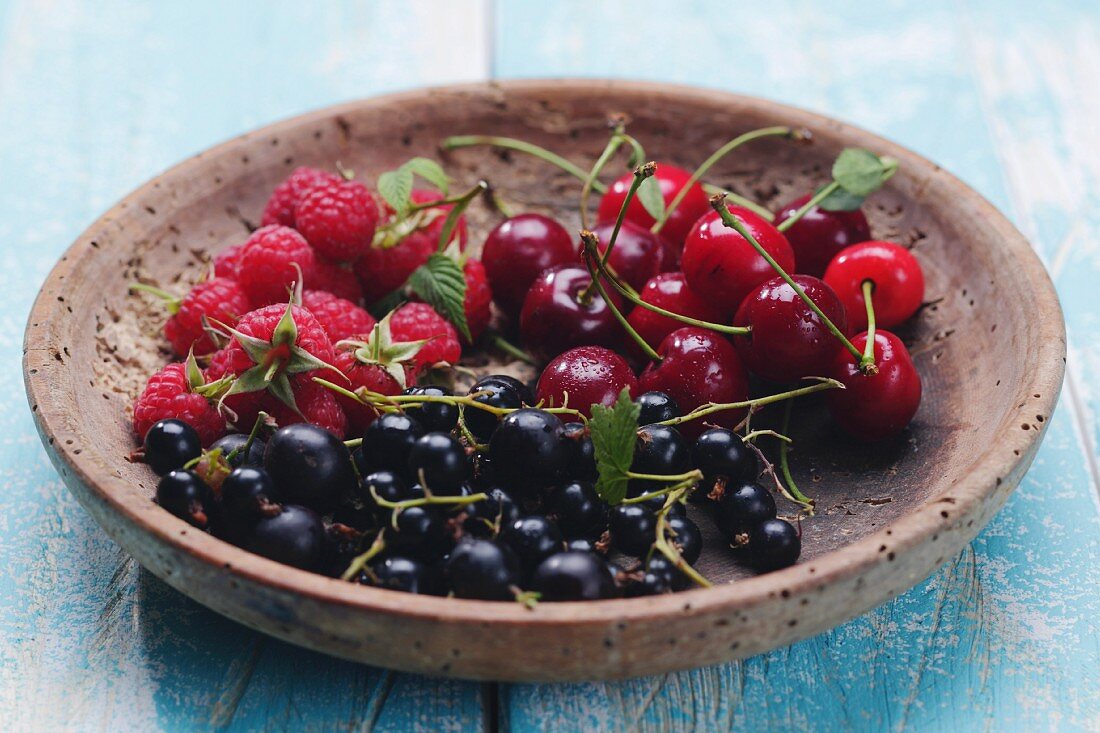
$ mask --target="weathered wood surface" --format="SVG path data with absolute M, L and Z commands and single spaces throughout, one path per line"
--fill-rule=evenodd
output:
M 1100 10 L 1089 0 L 1042 5 L 1015 2 L 843 3 L 696 3 L 673 10 L 669 3 L 383 3 L 334 5 L 73 3 L 0 0 L 0 287 L 7 305 L 0 310 L 1 477 L 0 512 L 0 728 L 15 730 L 64 725 L 88 729 L 186 729 L 475 728 L 494 719 L 511 730 L 773 728 L 971 730 L 1100 729 L 1100 577 L 1097 419 L 1100 309 L 1093 292 L 1100 267 L 1100 141 L 1095 125 L 1100 99 Z M 876 130 L 935 159 L 974 185 L 1013 218 L 1049 263 L 1063 299 L 1070 331 L 1070 379 L 1036 464 L 1007 507 L 969 549 L 910 593 L 825 635 L 737 664 L 615 684 L 502 686 L 498 689 L 413 677 L 329 660 L 262 637 L 202 609 L 143 573 L 111 544 L 64 489 L 40 449 L 22 399 L 18 360 L 23 320 L 38 285 L 61 251 L 94 216 L 136 184 L 185 155 L 249 127 L 322 104 L 398 87 L 490 76 L 624 75 L 708 84 L 816 108 Z

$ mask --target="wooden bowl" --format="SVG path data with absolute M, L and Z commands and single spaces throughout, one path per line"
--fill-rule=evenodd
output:
M 711 664 L 766 651 L 825 630 L 911 588 L 971 540 L 1005 501 L 1036 453 L 1063 380 L 1065 345 L 1063 320 L 1051 281 L 1024 238 L 984 199 L 938 166 L 886 140 L 826 117 L 759 99 L 685 87 L 602 81 L 527 81 L 412 91 L 343 105 L 271 125 L 199 154 L 133 192 L 90 227 L 63 256 L 45 283 L 29 318 L 23 359 L 28 396 L 43 442 L 65 482 L 96 520 L 145 567 L 194 600 L 258 630 L 333 655 L 404 670 L 471 678 L 550 680 L 619 678 Z M 196 276 L 213 251 L 242 241 L 274 185 L 297 165 L 342 163 L 369 180 L 416 154 L 438 157 L 463 183 L 486 177 L 516 209 L 554 211 L 574 228 L 578 183 L 533 158 L 472 148 L 439 157 L 437 142 L 454 133 L 494 133 L 529 139 L 586 165 L 606 142 L 605 117 L 619 110 L 632 115 L 631 129 L 653 158 L 691 167 L 721 143 L 748 129 L 777 124 L 809 127 L 816 139 L 811 147 L 776 141 L 757 142 L 729 157 L 708 178 L 772 207 L 827 180 L 830 161 L 844 146 L 860 146 L 900 159 L 901 171 L 866 207 L 876 236 L 910 244 L 926 270 L 928 305 L 905 332 L 925 385 L 925 400 L 911 429 L 896 442 L 864 447 L 837 435 L 812 399 L 801 411 L 794 461 L 802 486 L 818 498 L 819 516 L 804 522 L 804 553 L 797 566 L 752 577 L 717 546 L 698 565 L 717 587 L 651 598 L 537 606 L 424 597 L 358 586 L 278 565 L 193 529 L 152 503 L 153 473 L 124 459 L 134 446 L 127 409 L 145 377 L 168 360 L 157 317 L 126 288 L 138 277 L 170 287 Z M 494 218 L 477 206 L 470 215 L 477 242 Z

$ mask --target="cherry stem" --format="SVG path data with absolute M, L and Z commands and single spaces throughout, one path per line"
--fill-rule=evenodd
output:
M 875 312 L 873 307 L 872 294 L 875 286 L 873 280 L 867 279 L 862 282 L 862 291 L 866 309 L 868 325 L 867 330 L 866 342 L 862 358 L 860 362 L 860 370 L 866 375 L 872 375 L 878 372 L 874 354 L 876 330 Z
M 774 221 L 776 215 L 766 208 L 748 198 L 731 191 L 715 185 L 705 183 L 701 185 L 708 195 L 722 194 L 735 204 L 748 209 L 770 222 Z
M 489 146 L 524 152 L 559 168 L 582 181 L 587 180 L 589 173 L 570 161 L 546 149 L 532 143 L 508 137 L 479 135 L 461 135 L 445 138 L 441 144 L 441 148 L 447 151 L 465 147 L 478 146 Z M 595 180 L 591 187 L 599 193 L 603 193 L 607 190 L 605 185 Z
M 712 587 L 711 583 L 688 563 L 683 558 L 679 551 L 669 543 L 665 533 L 669 530 L 667 516 L 673 505 L 682 498 L 687 491 L 688 486 L 668 493 L 664 506 L 657 512 L 656 535 L 654 545 L 655 549 L 660 552 L 682 572 L 698 585 L 702 587 Z
M 798 503 L 804 506 L 812 516 L 815 503 L 814 499 L 808 497 L 799 490 L 791 474 L 788 459 L 789 442 L 781 442 L 779 462 L 781 471 L 790 496 Z M 785 407 L 781 430 L 784 434 L 788 433 L 793 407 L 793 402 L 788 402 Z
M 651 229 L 652 233 L 659 233 L 670 217 L 686 196 L 690 189 L 702 179 L 712 167 L 728 154 L 742 145 L 757 139 L 766 137 L 781 136 L 789 137 L 793 139 L 803 139 L 805 135 L 803 131 L 784 126 L 774 126 L 759 129 L 745 133 L 729 141 L 715 151 L 694 171 L 689 179 L 679 191 L 666 208 L 660 219 L 655 222 Z M 754 208 L 758 206 L 753 204 Z
M 350 581 L 357 577 L 359 573 L 363 571 L 369 561 L 384 551 L 385 547 L 384 533 L 380 530 L 369 549 L 363 553 L 355 557 L 341 576 L 341 580 Z
M 440 232 L 437 250 L 441 254 L 451 243 L 451 239 L 461 216 L 475 197 L 489 189 L 488 182 L 481 180 L 467 192 L 453 199 L 453 206 L 447 214 Z
M 656 163 L 650 162 L 635 169 L 633 173 L 633 180 L 621 205 L 607 246 L 602 256 L 596 251 L 591 255 L 597 259 L 600 274 L 606 274 L 610 270 L 609 259 L 618 237 L 630 203 L 636 195 L 638 189 L 644 180 L 654 175 L 656 171 Z M 592 282 L 579 296 L 581 302 L 587 303 L 591 296 L 596 281 L 594 277 Z M 621 285 L 625 286 L 615 276 L 616 288 L 622 290 Z M 582 205 L 582 213 L 587 207 Z
M 490 338 L 490 343 L 497 349 L 508 355 L 533 366 L 538 366 L 538 364 L 530 354 L 505 339 L 502 335 L 494 333 Z
M 717 212 L 726 226 L 734 229 L 752 245 L 759 255 L 763 257 L 773 269 L 796 293 L 804 302 L 822 321 L 827 328 L 857 360 L 862 359 L 862 354 L 833 322 L 778 263 L 762 246 L 753 235 L 728 209 L 725 203 L 724 196 L 717 195 L 711 198 L 711 205 Z
M 488 185 L 483 182 L 479 182 L 474 188 L 461 194 L 454 196 L 442 198 L 410 205 L 407 210 L 407 214 L 411 215 L 429 209 L 441 206 L 461 203 L 471 198 L 473 194 L 486 189 Z
M 584 261 L 590 275 L 592 283 L 596 288 L 615 318 L 632 339 L 636 342 L 648 359 L 659 363 L 662 359 L 657 353 L 637 332 L 629 323 L 625 317 L 609 296 L 602 283 L 596 267 L 593 263 L 595 257 L 592 253 L 598 245 L 598 241 L 592 232 L 586 230 L 581 232 L 581 238 L 584 243 L 585 251 Z M 581 293 L 578 298 L 583 298 L 585 293 Z
M 617 125 L 604 149 L 585 178 L 581 193 L 579 206 L 582 228 L 589 229 L 589 214 L 588 200 L 600 173 L 625 141 L 622 125 Z
M 801 219 L 804 215 L 814 208 L 829 196 L 840 188 L 840 184 L 834 180 L 824 187 L 813 196 L 800 208 L 791 216 L 776 227 L 781 232 L 785 232 Z
M 490 186 L 487 195 L 490 203 L 495 210 L 507 219 L 513 218 L 515 215 L 513 210 L 503 200 L 494 188 Z
M 727 403 L 708 403 L 697 408 L 684 415 L 662 421 L 655 424 L 674 426 L 712 414 L 726 410 L 747 408 L 753 411 L 763 406 L 829 389 L 844 389 L 844 385 L 837 380 L 826 378 L 813 378 L 821 380 L 818 383 L 788 391 L 743 401 Z

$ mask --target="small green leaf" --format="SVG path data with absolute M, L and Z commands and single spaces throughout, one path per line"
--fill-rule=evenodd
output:
M 472 340 L 466 319 L 464 304 L 466 289 L 466 282 L 462 268 L 455 261 L 440 253 L 433 253 L 426 263 L 413 272 L 407 283 L 414 292 L 457 328 L 467 341 Z
M 289 304 L 281 317 L 274 330 L 271 341 L 271 346 L 286 345 L 296 344 L 298 333 L 297 325 L 293 316 L 293 305 Z
M 646 210 L 656 221 L 664 216 L 665 202 L 660 187 L 654 176 L 650 176 L 642 181 L 637 190 L 636 195 Z
M 393 171 L 389 171 L 380 175 L 377 182 L 378 191 L 383 198 L 395 211 L 399 217 L 404 218 L 410 206 L 414 178 L 413 173 L 410 169 L 403 167 Z
M 425 180 L 436 188 L 446 197 L 448 193 L 450 180 L 444 170 L 436 161 L 422 157 L 415 157 L 406 162 L 402 167 Z
M 845 148 L 838 156 L 832 168 L 833 178 L 844 190 L 853 195 L 865 197 L 877 190 L 886 181 L 888 167 L 885 161 L 870 151 L 859 148 Z
M 593 404 L 589 427 L 594 449 L 598 473 L 596 490 L 600 497 L 612 505 L 619 503 L 626 497 L 629 479 L 628 474 L 632 463 L 637 437 L 637 425 L 641 407 L 630 398 L 629 389 L 624 388 L 615 404 L 610 408 Z
M 865 197 L 853 195 L 842 188 L 838 188 L 818 204 L 819 208 L 828 211 L 854 211 L 860 209 Z

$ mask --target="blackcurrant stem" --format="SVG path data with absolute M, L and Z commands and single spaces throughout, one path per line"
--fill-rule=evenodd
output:
M 747 408 L 753 410 L 763 406 L 829 389 L 844 388 L 843 384 L 837 380 L 825 378 L 814 378 L 821 380 L 816 384 L 766 396 L 743 401 L 727 403 L 709 403 L 696 408 L 687 414 L 656 423 L 657 424 L 674 426 L 712 414 L 726 410 Z
M 768 429 L 751 430 L 743 436 L 743 441 L 748 442 L 762 436 L 769 436 L 788 443 L 792 442 L 791 438 L 776 431 Z
M 374 500 L 379 507 L 400 511 L 407 508 L 430 505 L 443 505 L 462 506 L 486 500 L 490 497 L 484 493 L 478 493 L 465 496 L 445 496 L 430 494 L 421 497 L 394 502 L 381 498 L 372 484 L 368 484 L 368 490 Z
M 343 441 L 345 446 L 350 450 L 357 448 L 361 446 L 363 442 L 363 438 L 360 437 Z
M 748 209 L 767 221 L 772 222 L 775 218 L 774 213 L 757 203 L 746 197 L 716 185 L 704 183 L 702 186 L 705 192 L 709 195 L 714 195 L 718 194 L 726 196 L 733 203 L 744 208 Z
M 747 228 L 729 212 L 723 196 L 716 196 L 711 198 L 711 205 L 719 214 L 724 224 L 728 227 L 732 228 L 748 241 L 773 269 L 796 293 L 806 304 L 822 321 L 826 327 L 845 347 L 858 360 L 862 358 L 862 354 L 794 280 L 761 245 Z
M 367 406 L 377 410 L 390 411 L 421 407 L 427 403 L 438 403 L 469 407 L 492 413 L 499 417 L 515 412 L 520 408 L 501 408 L 476 401 L 476 397 L 491 394 L 485 390 L 463 396 L 431 395 L 385 395 L 367 390 L 351 391 L 318 377 L 312 377 L 314 382 Z M 559 408 L 540 408 L 547 412 L 580 417 L 581 413 L 574 409 L 563 407 Z
M 479 443 L 477 439 L 469 429 L 465 420 L 465 406 L 459 406 L 459 412 L 458 427 L 462 436 L 473 450 L 478 451 L 484 450 L 487 446 Z
M 633 179 L 619 210 L 613 229 L 605 250 L 601 256 L 597 251 L 591 256 L 598 257 L 598 266 L 601 274 L 606 273 L 610 268 L 609 264 L 610 256 L 616 243 L 630 203 L 636 195 L 638 189 L 643 181 L 655 174 L 656 170 L 656 163 L 650 162 L 636 168 L 633 173 Z M 587 303 L 591 296 L 591 292 L 595 285 L 595 277 L 592 282 L 579 296 L 580 302 Z
M 790 495 L 798 503 L 804 506 L 812 517 L 815 501 L 802 493 L 798 488 L 790 472 L 788 457 L 789 442 L 781 442 L 779 461 L 783 478 Z M 793 401 L 787 403 L 785 407 L 781 430 L 784 435 L 788 432 L 793 408 Z
M 655 498 L 667 496 L 671 493 L 685 489 L 692 489 L 701 479 L 701 475 L 699 476 L 691 476 L 689 479 L 675 483 L 661 489 L 647 492 L 635 497 L 623 499 L 620 503 L 626 505 L 643 503 Z M 672 478 L 664 476 L 654 476 L 655 479 L 659 479 Z M 691 474 L 697 473 L 693 471 L 688 473 Z
M 873 280 L 867 279 L 861 285 L 865 304 L 868 324 L 865 348 L 860 363 L 860 370 L 866 375 L 874 375 L 878 371 L 874 356 L 875 346 L 876 324 L 872 296 L 874 285 Z
M 231 451 L 226 457 L 227 462 L 232 463 L 232 460 L 239 454 L 247 454 L 258 435 L 260 428 L 268 420 L 269 416 L 266 412 L 260 411 L 244 444 Z
M 678 207 L 691 188 L 703 178 L 712 167 L 728 154 L 742 145 L 757 139 L 766 137 L 783 136 L 798 139 L 803 135 L 803 131 L 784 126 L 773 126 L 759 129 L 745 133 L 731 140 L 713 152 L 692 174 L 688 180 L 668 205 L 660 219 L 655 222 L 650 231 L 659 233 L 671 215 Z
M 677 483 L 690 481 L 695 482 L 702 480 L 703 476 L 700 470 L 697 469 L 683 473 L 669 475 L 638 473 L 631 471 L 626 472 L 627 477 L 631 479 L 650 481 L 654 481 L 673 482 Z
M 501 335 L 495 333 L 490 336 L 490 342 L 492 346 L 506 354 L 533 366 L 538 366 L 538 363 L 526 352 L 519 347 L 511 343 Z
M 781 232 L 785 232 L 801 219 L 808 212 L 819 204 L 825 199 L 840 188 L 839 183 L 834 180 L 824 187 L 813 196 L 800 208 L 791 216 L 776 227 Z
M 363 553 L 355 557 L 341 576 L 341 580 L 350 581 L 357 577 L 359 573 L 363 571 L 371 559 L 379 555 L 385 548 L 384 533 L 380 530 L 369 549 Z
M 565 158 L 535 144 L 520 140 L 501 136 L 466 135 L 448 137 L 442 141 L 441 148 L 445 150 L 451 150 L 464 147 L 479 146 L 489 146 L 507 149 L 525 153 L 551 164 L 559 168 L 582 181 L 588 178 L 588 172 Z M 592 188 L 599 193 L 603 193 L 607 190 L 605 185 L 597 181 L 592 183 Z
M 579 209 L 582 228 L 589 229 L 589 214 L 588 200 L 598 178 L 603 169 L 622 145 L 624 139 L 621 126 L 617 126 L 604 149 L 585 178 L 580 197 Z
M 665 505 L 657 512 L 656 535 L 654 547 L 660 552 L 682 572 L 701 587 L 712 587 L 711 583 L 688 563 L 683 558 L 679 551 L 669 543 L 665 533 L 669 530 L 667 519 L 667 515 L 672 506 L 686 493 L 687 487 L 676 491 L 670 492 L 666 497 Z
M 662 359 L 653 349 L 637 332 L 629 323 L 620 310 L 610 298 L 601 281 L 593 262 L 594 256 L 590 253 L 595 250 L 597 241 L 595 236 L 591 231 L 581 231 L 581 237 L 586 249 L 584 260 L 592 281 L 596 288 L 615 318 L 632 339 L 636 342 L 648 359 L 659 363 Z

